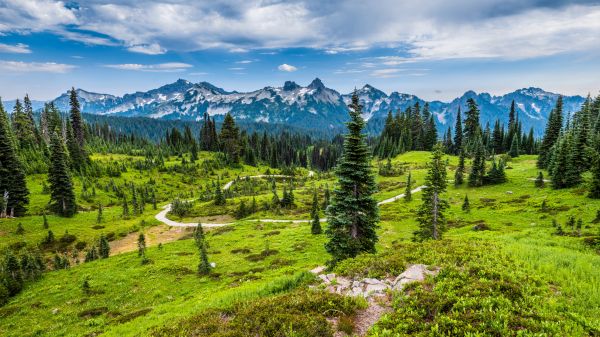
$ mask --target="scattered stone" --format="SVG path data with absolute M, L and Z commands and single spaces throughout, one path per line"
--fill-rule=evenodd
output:
M 52 312 L 52 314 L 56 315 L 59 311 L 59 309 L 58 308 L 54 308 L 51 312 Z
M 324 266 L 319 266 L 315 268 L 310 271 L 312 273 L 316 275 L 320 274 L 327 268 Z
M 513 194 L 513 192 L 512 191 L 508 191 L 505 193 L 509 194 Z
M 406 284 L 413 282 L 420 282 L 424 280 L 427 275 L 436 275 L 439 269 L 429 270 L 427 265 L 417 264 L 410 266 L 401 274 L 394 278 L 389 278 L 382 280 L 373 278 L 355 279 L 353 280 L 338 276 L 334 273 L 317 275 L 324 285 L 326 285 L 326 290 L 333 293 L 356 297 L 361 296 L 367 298 L 384 295 L 387 290 L 402 290 Z

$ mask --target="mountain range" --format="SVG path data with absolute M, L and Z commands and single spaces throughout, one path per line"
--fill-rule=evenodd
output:
M 117 96 L 86 91 L 82 89 L 76 89 L 84 113 L 130 117 L 147 117 L 157 119 L 199 121 L 206 112 L 219 122 L 228 111 L 238 121 L 246 123 L 256 122 L 289 125 L 305 129 L 332 130 L 341 129 L 348 118 L 347 105 L 351 98 L 351 93 L 342 94 L 325 86 L 320 79 L 316 78 L 307 86 L 301 86 L 294 82 L 286 81 L 282 87 L 267 87 L 251 92 L 228 91 L 206 82 L 194 83 L 181 79 L 153 90 Z M 469 91 L 449 102 L 429 101 L 430 111 L 434 114 L 440 135 L 449 127 L 454 127 L 458 107 L 466 111 L 466 103 L 469 98 L 475 99 L 481 111 L 481 122 L 493 124 L 497 118 L 506 124 L 511 103 L 515 101 L 517 112 L 525 130 L 533 127 L 537 136 L 542 134 L 549 114 L 560 94 L 545 91 L 539 88 L 529 87 L 500 96 Z M 357 91 L 370 132 L 379 132 L 389 111 L 403 110 L 417 102 L 423 106 L 426 101 L 414 95 L 396 92 L 388 94 L 367 84 Z M 564 96 L 564 113 L 571 113 L 578 110 L 586 98 L 579 96 Z M 67 111 L 69 107 L 69 97 L 67 92 L 52 101 L 60 110 Z M 5 107 L 10 111 L 12 102 L 5 102 Z M 34 108 L 39 105 L 39 101 L 34 101 Z

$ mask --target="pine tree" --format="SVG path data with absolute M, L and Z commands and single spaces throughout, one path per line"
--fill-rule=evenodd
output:
M 195 228 L 194 233 L 194 239 L 197 247 L 199 251 L 200 258 L 200 262 L 198 266 L 198 275 L 209 275 L 211 268 L 211 266 L 208 260 L 207 247 L 205 240 L 204 232 L 203 231 L 202 224 L 199 223 L 197 227 Z
M 414 232 L 415 240 L 420 241 L 430 239 L 438 240 L 442 238 L 442 235 L 446 228 L 446 220 L 444 214 L 445 209 L 448 207 L 448 203 L 440 197 L 446 190 L 446 162 L 443 158 L 443 153 L 441 145 L 437 144 L 432 154 L 432 159 L 429 165 L 422 197 L 423 202 L 417 213 L 417 217 L 419 224 L 419 229 Z
M 18 157 L 15 146 L 15 140 L 12 133 L 8 117 L 0 100 L 0 195 L 3 194 L 7 197 L 6 204 L 6 215 L 18 216 L 22 216 L 26 213 L 29 200 L 29 191 L 26 184 L 25 174 L 21 162 Z
M 471 171 L 468 178 L 468 185 L 471 187 L 475 187 L 482 186 L 484 182 L 485 172 L 485 154 L 483 145 L 480 138 L 478 136 L 478 140 L 475 141 L 475 147 L 474 158 L 472 164 Z
M 409 203 L 412 199 L 412 176 L 410 170 L 409 172 L 406 184 L 404 196 L 404 200 Z
M 509 154 L 512 158 L 518 157 L 520 153 L 519 152 L 519 147 L 518 138 L 519 137 L 515 136 L 512 141 L 510 149 Z
M 369 150 L 365 141 L 365 136 L 362 132 L 365 123 L 361 116 L 362 107 L 360 106 L 358 97 L 355 91 L 352 97 L 352 101 L 349 106 L 351 119 L 347 124 L 349 133 L 345 136 L 344 145 L 344 151 L 336 169 L 336 174 L 338 178 L 338 185 L 334 192 L 331 203 L 327 209 L 329 226 L 326 231 L 329 240 L 324 247 L 332 256 L 331 264 L 335 264 L 343 259 L 354 257 L 363 252 L 375 252 L 375 244 L 378 239 L 376 230 L 379 217 L 377 203 L 373 197 L 377 187 L 370 166 L 370 159 Z
M 218 182 L 215 188 L 215 195 L 214 204 L 220 206 L 224 205 L 226 204 L 226 200 L 222 190 L 220 186 L 220 183 Z
M 225 116 L 221 130 L 220 138 L 222 150 L 225 154 L 227 159 L 230 164 L 237 164 L 239 161 L 240 146 L 239 131 L 232 116 L 228 112 Z
M 35 135 L 34 134 L 35 126 L 27 113 L 24 108 L 21 104 L 17 98 L 13 111 L 12 118 L 13 123 L 12 124 L 17 143 L 21 149 L 33 148 L 36 143 Z M 30 110 L 30 102 L 27 96 L 26 97 L 29 107 L 26 108 Z
M 552 185 L 553 189 L 558 189 L 572 187 L 578 185 L 581 181 L 581 175 L 577 168 L 574 164 L 572 159 L 573 157 L 572 147 L 573 141 L 572 133 L 568 132 L 565 136 L 560 139 L 554 149 L 551 164 L 549 168 L 551 177 Z
M 591 184 L 588 195 L 589 198 L 598 199 L 600 199 L 600 155 L 596 154 L 593 164 L 592 169 L 592 179 Z
M 319 206 L 318 197 L 316 189 L 314 189 L 313 194 L 313 198 L 311 210 L 311 216 L 312 220 L 311 225 L 311 233 L 317 235 L 317 234 L 321 234 L 322 230 L 320 222 L 319 211 Z
M 59 215 L 69 217 L 77 213 L 77 206 L 74 193 L 72 180 L 68 169 L 66 156 L 63 143 L 62 141 L 56 133 L 54 133 L 51 138 L 51 155 L 50 159 L 51 163 L 49 170 L 48 176 L 51 192 L 51 209 Z
M 538 159 L 537 164 L 538 168 L 548 168 L 549 164 L 549 158 L 551 154 L 551 150 L 559 138 L 561 133 L 563 121 L 562 111 L 563 109 L 563 100 L 562 96 L 559 96 L 555 107 L 550 113 L 544 136 L 540 147 Z
M 99 203 L 98 206 L 98 210 L 96 222 L 99 224 L 102 223 L 103 219 L 103 208 L 102 204 Z
M 468 197 L 468 195 L 465 195 L 465 197 L 461 209 L 462 207 L 463 212 L 468 213 L 470 213 L 470 205 Z
M 80 169 L 86 165 L 89 160 L 84 148 L 85 142 L 85 134 L 83 120 L 81 114 L 80 107 L 76 91 L 73 87 L 70 92 L 70 122 L 67 126 L 67 145 L 72 161 L 71 161 L 73 169 Z M 71 135 L 69 134 L 69 130 L 71 130 Z
M 457 114 L 455 127 L 454 136 L 454 149 L 453 153 L 458 154 L 462 152 L 463 144 L 462 140 L 463 138 L 463 134 L 462 121 L 460 105 L 457 112 Z
M 128 219 L 130 215 L 129 210 L 129 208 L 126 196 L 123 197 L 122 215 L 123 219 Z
M 99 241 L 98 251 L 100 259 L 101 258 L 108 258 L 110 254 L 110 246 L 108 240 L 105 235 L 101 235 Z
M 44 212 L 43 217 L 43 227 L 44 229 L 48 229 L 49 227 L 49 225 L 46 214 Z
M 145 255 L 146 249 L 146 244 L 145 235 L 142 233 L 140 233 L 138 237 L 137 243 L 138 249 L 138 257 L 142 257 L 144 260 L 146 257 L 146 253 Z
M 464 143 L 469 153 L 476 145 L 477 139 L 481 140 L 482 133 L 480 123 L 480 112 L 476 102 L 472 97 L 467 100 L 468 110 L 466 113 L 465 125 L 464 130 Z
M 455 172 L 455 177 L 454 182 L 455 186 L 459 186 L 463 184 L 464 180 L 465 166 L 465 158 L 464 151 L 461 151 L 459 155 L 459 163 Z
M 539 188 L 543 188 L 545 185 L 543 173 L 540 171 L 535 181 L 535 187 Z

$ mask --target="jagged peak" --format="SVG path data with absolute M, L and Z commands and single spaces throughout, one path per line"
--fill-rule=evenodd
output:
M 296 89 L 300 88 L 300 85 L 293 81 L 285 81 L 283 88 L 284 91 L 292 91 Z
M 317 77 L 309 84 L 308 88 L 311 89 L 324 89 L 325 87 L 322 81 Z

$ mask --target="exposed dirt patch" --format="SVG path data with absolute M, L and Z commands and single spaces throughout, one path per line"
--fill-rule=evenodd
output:
M 192 229 L 181 227 L 171 227 L 164 225 L 159 225 L 148 228 L 144 230 L 145 237 L 147 246 L 155 246 L 161 243 L 166 243 L 175 241 L 187 235 Z M 135 251 L 138 249 L 137 244 L 139 233 L 137 232 L 127 234 L 124 238 L 110 242 L 111 251 L 111 255 L 114 255 L 126 252 Z
M 355 317 L 354 322 L 354 334 L 358 336 L 365 336 L 370 328 L 385 314 L 392 311 L 391 306 L 390 300 L 386 295 L 381 297 L 373 297 L 368 299 L 369 306 L 365 309 L 358 312 Z

